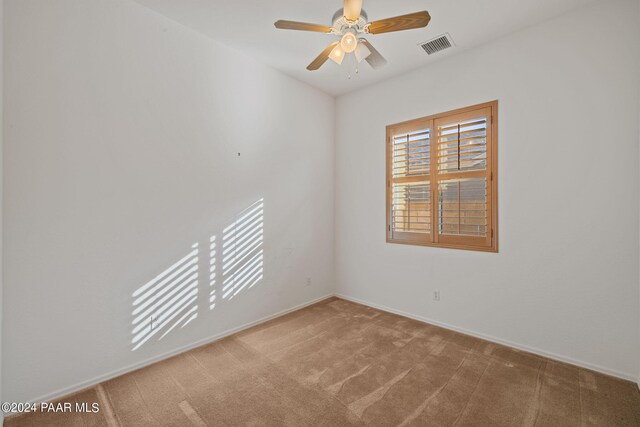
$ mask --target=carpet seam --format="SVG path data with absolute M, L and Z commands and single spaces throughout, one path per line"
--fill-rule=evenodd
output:
M 427 404 L 431 399 L 432 399 L 438 395 L 450 382 L 456 375 L 460 370 L 469 357 L 469 355 L 473 353 L 473 349 L 466 353 L 464 357 L 456 369 L 452 374 L 450 378 L 429 397 L 426 401 Z M 425 407 L 421 413 L 426 409 L 426 405 Z
M 534 396 L 535 398 L 530 408 L 535 407 L 535 416 L 531 425 L 536 427 L 540 412 L 540 398 L 542 391 L 544 376 L 547 367 L 548 361 L 543 361 L 544 363 L 538 370 L 536 381 L 536 388 L 534 391 Z M 529 417 L 529 416 L 525 417 L 525 422 Z
M 153 413 L 149 410 L 150 408 L 140 389 L 139 385 L 136 379 L 134 378 L 133 377 L 133 381 L 136 387 L 137 392 L 144 404 L 147 411 L 151 417 L 157 424 L 157 425 L 161 425 L 156 418 Z
M 488 369 L 495 361 L 493 358 L 489 358 L 488 362 L 474 387 L 474 388 L 469 397 L 464 407 L 452 425 L 454 427 L 459 423 L 466 411 L 482 380 L 485 374 Z
M 584 427 L 584 417 L 583 410 L 584 412 L 583 393 L 582 386 L 580 376 L 580 372 L 578 369 L 578 374 L 577 383 L 579 395 L 580 415 L 580 425 Z
M 105 417 L 107 420 L 107 424 L 110 425 L 112 421 L 116 426 L 121 426 L 122 424 L 119 419 L 111 401 L 110 397 L 107 392 L 104 388 L 102 383 L 96 386 L 96 390 L 99 400 L 103 401 L 105 405 Z
M 393 384 L 384 392 L 382 397 L 378 401 L 383 399 L 393 386 L 404 379 L 408 374 L 416 368 L 417 364 L 409 369 L 400 379 Z M 436 349 L 435 348 L 430 350 L 428 354 L 424 357 L 423 362 L 427 358 L 433 354 Z M 449 342 L 451 338 L 450 336 L 449 338 L 444 340 L 444 343 L 437 343 L 446 346 Z M 456 370 L 457 371 L 464 361 L 468 357 L 468 353 L 463 359 L 461 363 Z M 419 337 L 413 336 L 412 337 L 405 345 L 405 346 L 409 344 L 412 340 Z M 396 351 L 400 351 L 404 346 L 395 350 Z M 375 390 L 370 393 L 367 396 L 377 391 Z M 363 411 L 363 416 L 366 409 L 366 407 Z M 391 328 L 385 328 L 387 329 L 394 330 Z M 442 387 L 446 386 L 447 382 Z M 391 352 L 384 354 L 391 354 Z
M 267 365 L 281 371 L 276 362 L 271 361 L 267 356 L 262 355 L 245 343 L 240 342 L 239 344 L 253 352 L 256 353 L 259 359 L 265 359 L 264 362 Z M 350 413 L 361 421 L 363 420 L 359 417 L 338 399 L 332 396 L 328 396 L 328 400 L 329 399 L 337 403 Z M 299 381 L 295 378 L 287 374 L 283 373 L 288 379 L 294 382 L 303 388 L 307 388 L 307 386 Z M 258 379 L 261 383 L 266 384 L 263 378 L 250 373 L 251 376 Z M 279 390 L 275 389 L 275 390 L 280 396 L 285 397 Z M 226 348 L 222 348 L 227 352 L 233 357 L 235 358 L 235 356 L 227 351 Z

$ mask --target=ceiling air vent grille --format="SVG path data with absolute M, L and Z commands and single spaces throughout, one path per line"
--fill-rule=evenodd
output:
M 428 55 L 431 55 L 454 46 L 453 40 L 452 40 L 450 35 L 447 33 L 431 40 L 420 44 L 421 47 L 425 50 Z

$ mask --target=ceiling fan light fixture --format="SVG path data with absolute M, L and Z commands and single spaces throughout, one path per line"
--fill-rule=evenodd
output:
M 370 22 L 367 14 L 362 8 L 364 0 L 343 0 L 344 4 L 343 8 L 334 13 L 331 26 L 294 21 L 282 20 L 275 22 L 275 27 L 279 29 L 305 31 L 324 33 L 336 38 L 306 67 L 310 71 L 316 71 L 326 63 L 329 58 L 339 65 L 343 63 L 346 54 L 354 53 L 356 65 L 365 59 L 372 68 L 376 69 L 388 63 L 384 58 L 366 38 L 360 38 L 366 34 L 374 35 L 423 28 L 429 24 L 432 16 L 425 10 L 418 12 Z
M 358 63 L 365 59 L 371 55 L 371 52 L 365 44 L 361 41 L 359 41 L 354 53 Z
M 345 51 L 342 49 L 340 44 L 337 44 L 334 48 L 329 55 L 329 58 L 339 65 L 342 63 L 345 56 Z
M 349 53 L 353 52 L 357 48 L 358 42 L 356 35 L 352 32 L 348 30 L 343 36 L 341 40 L 340 45 L 344 51 L 344 52 Z

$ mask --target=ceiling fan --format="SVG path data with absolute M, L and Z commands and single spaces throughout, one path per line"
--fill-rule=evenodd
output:
M 368 34 L 379 34 L 426 27 L 430 21 L 431 17 L 427 11 L 423 11 L 381 20 L 369 22 L 366 12 L 362 10 L 363 0 L 344 0 L 344 8 L 334 14 L 332 26 L 328 26 L 292 21 L 280 20 L 274 23 L 276 28 L 282 29 L 317 32 L 336 35 L 341 39 L 333 42 L 315 59 L 306 67 L 310 72 L 319 69 L 329 58 L 338 64 L 341 64 L 346 54 L 354 52 L 357 62 L 365 60 L 375 69 L 385 65 L 387 61 L 371 44 L 363 35 Z

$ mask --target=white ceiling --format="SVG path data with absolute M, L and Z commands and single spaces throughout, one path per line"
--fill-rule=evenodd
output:
M 405 0 L 401 1 L 379 0 L 364 0 L 364 7 L 371 21 L 428 9 L 432 17 L 428 28 L 368 36 L 369 40 L 389 62 L 384 68 L 374 71 L 363 61 L 358 75 L 350 80 L 347 77 L 347 67 L 328 61 L 319 71 L 309 72 L 306 67 L 336 36 L 307 32 L 278 30 L 272 25 L 276 20 L 282 19 L 330 25 L 333 14 L 343 6 L 340 0 L 135 0 L 163 15 L 205 34 L 218 41 L 243 52 L 293 77 L 333 95 L 339 95 L 423 66 L 464 49 L 468 49 L 519 29 L 538 23 L 569 10 L 589 3 L 594 0 Z M 417 44 L 449 32 L 456 44 L 455 48 L 429 56 Z

